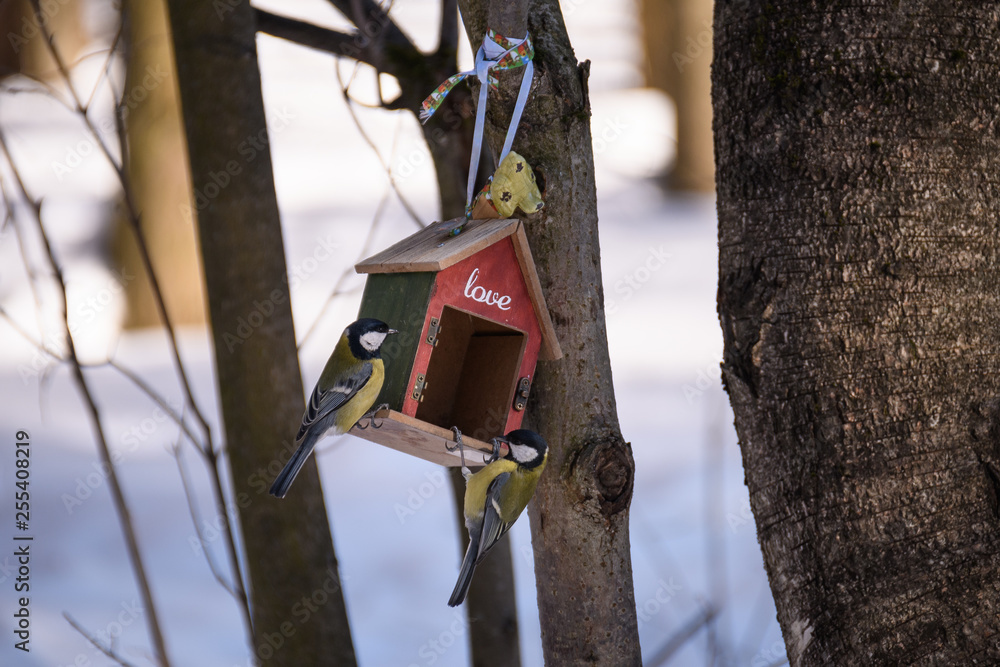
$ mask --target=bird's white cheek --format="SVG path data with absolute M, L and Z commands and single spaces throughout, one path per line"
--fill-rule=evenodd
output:
M 387 334 L 378 332 L 368 332 L 360 337 L 361 345 L 368 351 L 373 352 L 379 349 Z
M 510 444 L 510 448 L 513 458 L 518 462 L 523 464 L 528 463 L 535 459 L 537 452 L 531 447 L 524 445 Z

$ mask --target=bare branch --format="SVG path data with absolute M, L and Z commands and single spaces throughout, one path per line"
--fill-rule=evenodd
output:
M 123 106 L 124 97 L 117 102 L 115 116 L 122 157 L 122 168 L 118 171 L 128 214 L 127 219 L 133 231 L 144 267 L 152 289 L 160 318 L 169 341 L 174 363 L 186 397 L 186 405 L 193 412 L 204 434 L 204 439 L 201 445 L 188 433 L 191 440 L 205 459 L 209 472 L 215 504 L 222 524 L 222 533 L 225 537 L 228 557 L 233 579 L 232 587 L 223 585 L 238 600 L 250 642 L 253 643 L 253 622 L 233 527 L 227 512 L 220 462 L 221 445 L 214 445 L 211 428 L 195 400 L 186 370 L 181 359 L 173 325 L 167 310 L 159 281 L 153 268 L 136 204 L 133 199 L 128 167 L 129 156 Z M 182 419 L 182 428 L 187 428 Z
M 0 305 L 0 317 L 6 320 L 11 327 L 23 338 L 37 349 L 53 359 L 57 361 L 65 361 L 58 352 L 48 349 L 43 342 L 35 340 L 28 331 L 24 328 Z
M 254 639 L 253 628 L 253 620 L 246 588 L 243 577 L 243 571 L 238 556 L 238 552 L 234 533 L 226 505 L 220 467 L 221 460 L 217 449 L 211 447 L 206 453 L 208 460 L 214 498 L 223 526 L 222 533 L 226 537 L 227 551 L 233 575 L 234 594 L 239 602 L 251 645 Z
M 170 419 L 176 423 L 182 432 L 199 451 L 203 454 L 212 447 L 211 442 L 200 442 L 191 430 L 183 416 L 176 413 L 163 396 L 158 393 L 149 384 L 133 371 L 113 359 L 109 360 L 101 364 L 95 364 L 96 367 L 106 365 L 116 370 L 132 382 L 161 408 Z
M 42 303 L 38 288 L 39 278 L 38 273 L 30 259 L 20 227 L 16 222 L 16 217 L 13 202 L 8 193 L 5 181 L 0 178 L 0 192 L 3 196 L 5 213 L 4 218 L 4 224 L 10 224 L 14 232 L 20 254 L 23 259 L 30 289 L 35 307 L 36 324 L 41 335 L 45 328 L 42 321 Z M 27 339 L 31 340 L 30 336 L 25 335 Z
M 645 662 L 645 667 L 658 667 L 668 662 L 673 656 L 680 649 L 703 627 L 711 623 L 718 613 L 718 609 L 710 606 L 705 608 L 697 614 L 672 635 L 663 646 L 650 658 Z
M 400 192 L 390 169 L 382 157 L 373 141 L 364 129 L 353 107 L 353 100 L 350 96 L 349 89 L 349 84 L 345 85 L 339 67 L 335 67 L 337 76 L 347 108 L 353 120 L 360 135 L 371 148 L 385 171 L 391 187 L 396 194 L 404 208 L 418 227 L 422 228 L 426 226 L 409 203 Z
M 367 0 L 363 0 L 354 8 L 352 0 L 332 3 L 357 26 L 353 33 L 344 33 L 307 22 L 279 15 L 255 8 L 258 31 L 340 57 L 347 57 L 370 65 L 380 71 L 402 79 L 404 73 L 399 63 L 418 61 L 423 56 L 412 42 L 379 6 Z M 394 56 L 390 58 L 386 51 L 386 44 L 391 45 Z
M 338 56 L 351 58 L 374 66 L 370 53 L 360 46 L 364 38 L 359 33 L 349 34 L 318 26 L 311 23 L 278 15 L 259 9 L 255 9 L 258 31 L 317 50 Z
M 326 301 L 321 308 L 316 318 L 297 345 L 300 351 L 314 332 L 330 304 L 338 297 L 349 292 L 348 290 L 342 290 L 341 285 L 353 272 L 353 264 L 347 266 L 338 278 Z M 384 208 L 388 201 L 389 193 L 387 189 L 376 210 L 366 239 L 359 254 L 359 260 L 364 259 L 369 251 L 375 236 L 375 232 L 381 220 Z
M 372 0 L 327 0 L 347 18 L 354 22 L 360 34 L 366 39 L 370 41 L 376 38 L 383 44 L 391 44 L 396 51 L 403 52 L 402 58 L 421 55 L 419 51 L 409 38 L 389 16 L 386 10 Z
M 96 129 L 89 117 L 87 108 L 73 85 L 69 68 L 55 45 L 53 35 L 47 25 L 39 0 L 30 0 L 34 14 L 48 52 L 57 66 L 57 70 L 71 97 L 72 104 L 71 109 L 79 113 L 94 137 L 96 142 L 113 166 L 120 172 L 121 167 L 114 158 L 100 134 Z M 53 90 L 47 83 L 36 80 L 43 85 Z
M 444 0 L 445 8 L 442 25 L 443 45 L 436 54 L 425 56 L 388 16 L 388 10 L 368 0 L 329 0 L 357 27 L 353 33 L 343 33 L 306 22 L 277 15 L 257 9 L 258 31 L 341 57 L 347 57 L 372 66 L 377 72 L 389 74 L 398 80 L 401 92 L 399 97 L 382 105 L 388 109 L 406 109 L 415 114 L 419 112 L 419 104 L 430 89 L 455 70 L 454 55 L 457 45 L 457 3 L 453 0 Z
M 213 491 L 217 506 L 225 513 L 217 454 L 210 443 L 200 444 L 182 416 L 176 413 L 161 395 L 140 377 L 132 371 L 112 359 L 100 364 L 88 365 L 83 367 L 110 366 L 126 377 L 155 402 L 179 427 L 181 431 L 204 458 L 210 469 L 209 474 L 213 482 Z M 231 524 L 228 519 L 228 515 L 223 515 L 223 532 L 227 538 L 227 553 L 230 555 L 234 578 L 240 578 L 235 585 L 229 584 L 222 575 L 213 559 L 206 552 L 205 556 L 210 569 L 223 588 L 235 598 L 240 605 L 248 631 L 252 632 L 252 621 L 247 594 L 242 581 L 242 574 L 238 561 L 234 556 L 237 552 Z M 200 540 L 204 543 L 205 539 L 201 531 L 193 496 L 190 490 L 185 470 L 180 459 L 179 447 L 175 445 L 174 450 L 190 513 Z M 0 306 L 0 316 L 7 320 L 15 331 L 41 351 L 59 361 L 67 361 L 56 353 L 46 348 L 43 343 L 35 340 Z
M 110 71 L 114 61 L 114 56 L 122 39 L 124 31 L 124 22 L 120 21 L 115 35 L 107 51 L 106 59 L 101 71 L 101 75 L 96 82 L 86 103 L 87 108 L 90 108 L 97 93 L 101 87 L 102 82 L 107 79 L 110 84 Z M 90 55 L 98 55 L 96 53 Z
M 174 420 L 196 449 L 203 457 L 209 469 L 209 475 L 212 482 L 214 499 L 223 524 L 222 532 L 226 537 L 227 554 L 229 558 L 234 580 L 233 586 L 225 582 L 213 561 L 209 559 L 209 566 L 214 575 L 228 592 L 235 597 L 241 608 L 248 631 L 252 637 L 252 617 L 242 571 L 237 555 L 238 551 L 233 530 L 226 508 L 219 464 L 219 453 L 210 440 L 200 444 L 182 415 L 177 415 L 162 396 L 135 373 L 113 360 L 108 360 L 106 364 L 117 370 L 135 384 L 164 410 L 169 417 Z M 201 540 L 199 525 L 195 517 L 196 511 L 193 502 L 193 495 L 188 492 L 187 482 L 178 454 L 178 464 L 190 510 Z
M 66 65 L 55 47 L 52 36 L 42 21 L 39 0 L 31 0 L 49 50 L 70 92 L 78 112 L 118 175 L 127 212 L 126 218 L 135 236 L 140 257 L 151 286 L 158 313 L 168 338 L 174 364 L 186 398 L 186 406 L 195 415 L 204 435 L 203 445 L 199 447 L 209 466 L 215 500 L 220 513 L 234 580 L 233 587 L 245 618 L 247 630 L 252 640 L 252 619 L 234 534 L 226 511 L 225 498 L 219 467 L 219 451 L 213 444 L 211 428 L 196 402 L 186 370 L 181 359 L 174 329 L 167 311 L 162 291 L 152 264 L 130 182 L 128 166 L 128 150 L 123 109 L 125 90 L 116 104 L 115 117 L 121 155 L 120 162 L 116 161 L 94 125 L 73 86 Z M 71 358 L 82 383 L 83 375 L 74 351 Z M 182 419 L 178 422 L 194 444 L 198 445 Z M 159 649 L 165 664 L 166 660 L 165 649 Z M 63 286 L 63 300 L 65 320 L 65 287 Z M 41 225 L 40 211 L 36 210 L 40 229 Z M 115 44 L 122 33 L 120 26 Z M 155 393 L 149 394 L 156 399 Z
M 197 504 L 182 457 L 182 450 L 178 441 L 171 450 L 176 462 L 186 498 L 190 516 L 205 559 L 211 572 L 222 587 L 234 597 L 238 599 L 238 595 L 235 589 L 223 576 L 210 550 L 206 548 L 208 541 L 203 532 L 201 516 L 197 508 Z
M 127 157 L 121 111 L 122 99 L 116 105 L 116 121 L 122 153 L 120 161 L 116 160 L 89 115 L 74 87 L 66 64 L 55 46 L 52 34 L 45 23 L 39 0 L 30 0 L 49 52 L 72 97 L 76 110 L 106 157 L 115 170 L 122 186 L 123 197 L 128 215 L 126 217 L 135 235 L 141 261 L 149 279 L 158 313 L 169 340 L 175 366 L 189 405 L 205 434 L 207 442 L 211 440 L 211 429 L 195 400 L 186 371 L 181 360 L 174 330 L 166 309 L 164 298 L 155 273 L 141 227 L 139 213 L 133 198 L 126 162 Z
M 113 360 L 105 362 L 129 379 L 161 407 L 165 412 L 178 426 L 205 460 L 212 484 L 214 498 L 222 523 L 222 533 L 226 538 L 226 545 L 234 582 L 230 585 L 221 574 L 214 560 L 206 553 L 206 559 L 210 569 L 223 588 L 235 598 L 240 606 L 248 632 L 252 640 L 253 623 L 248 597 L 244 583 L 242 569 L 237 556 L 238 552 L 233 529 L 226 508 L 219 466 L 219 453 L 210 440 L 200 444 L 192 432 L 183 416 L 176 414 L 163 397 L 135 373 Z M 205 543 L 199 524 L 193 495 L 190 491 L 186 475 L 180 457 L 179 447 L 175 447 L 175 454 L 190 513 L 200 540 Z
M 103 645 L 98 639 L 83 628 L 81 624 L 72 617 L 68 612 L 64 612 L 63 616 L 76 631 L 80 633 L 83 637 L 106 656 L 124 667 L 135 667 L 135 664 L 129 662 L 116 653 L 112 647 Z
M 9 165 L 21 195 L 32 210 L 48 261 L 59 288 L 61 319 L 66 340 L 67 354 L 73 375 L 86 404 L 102 461 L 108 472 L 107 478 L 141 595 L 148 611 L 148 627 L 158 662 L 164 667 L 170 665 L 163 639 L 153 598 L 139 548 L 129 509 L 119 482 L 101 422 L 100 415 L 79 361 L 69 323 L 65 280 L 43 225 L 41 215 L 41 206 L 28 192 L 16 164 L 10 155 L 5 135 L 0 131 L 0 147 Z M 31 0 L 38 19 L 42 23 L 41 12 L 37 0 Z

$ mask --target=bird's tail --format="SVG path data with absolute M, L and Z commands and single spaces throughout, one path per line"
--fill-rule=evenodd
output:
M 473 576 L 479 554 L 479 535 L 477 530 L 470 532 L 470 542 L 462 563 L 458 579 L 448 604 L 452 607 L 460 605 L 466 598 Z
M 316 443 L 316 439 L 311 433 L 307 433 L 303 441 L 283 469 L 276 478 L 269 491 L 270 494 L 278 498 L 282 498 L 287 494 L 288 490 L 311 453 Z

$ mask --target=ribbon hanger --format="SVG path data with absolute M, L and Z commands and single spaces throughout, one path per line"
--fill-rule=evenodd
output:
M 498 89 L 499 83 L 495 72 L 525 67 L 524 74 L 498 163 L 502 161 L 510 151 L 532 83 L 534 50 L 528 35 L 520 40 L 509 39 L 489 29 L 476 55 L 474 69 L 456 74 L 450 77 L 425 99 L 421 106 L 420 120 L 424 124 L 435 113 L 451 90 L 466 77 L 475 76 L 481 81 L 470 162 L 467 190 L 466 217 L 470 215 L 475 182 L 482 146 L 488 92 L 490 88 Z

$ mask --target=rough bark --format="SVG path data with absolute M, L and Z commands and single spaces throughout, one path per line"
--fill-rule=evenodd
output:
M 635 470 L 630 447 L 620 435 L 612 384 L 603 305 L 589 103 L 586 82 L 589 65 L 577 63 L 556 1 L 511 3 L 495 0 L 471 1 L 459 3 L 473 48 L 477 48 L 488 26 L 517 39 L 525 34 L 525 19 L 536 50 L 534 85 L 513 147 L 535 167 L 547 206 L 527 223 L 527 234 L 564 355 L 562 360 L 538 363 L 526 422 L 545 437 L 551 448 L 549 462 L 529 510 L 531 524 L 543 647 L 546 665 L 641 665 L 628 536 L 628 512 Z M 497 154 L 502 145 L 523 69 L 502 74 L 499 94 L 490 93 L 486 139 Z
M 745 1 L 716 3 L 714 84 L 720 258 L 718 305 L 725 342 L 723 376 L 733 407 L 759 537 L 791 665 L 1000 664 L 1000 302 L 1000 190 L 994 177 L 1000 167 L 1000 19 L 995 4 L 924 2 L 815 3 Z
M 287 275 L 267 137 L 256 52 L 254 15 L 249 3 L 209 3 L 198 0 L 168 0 L 193 185 L 205 200 L 196 210 L 229 463 L 244 544 L 248 587 L 251 591 L 256 659 L 267 665 L 351 665 L 355 660 L 330 530 L 314 461 L 307 463 L 288 498 L 278 500 L 266 495 L 267 486 L 286 460 L 303 411 L 303 394 L 290 308 Z

